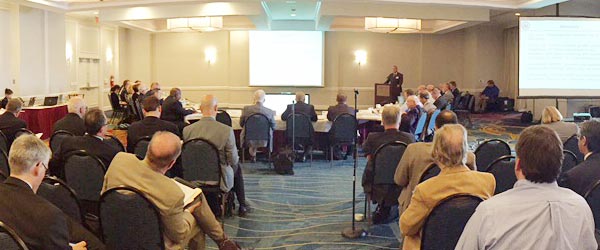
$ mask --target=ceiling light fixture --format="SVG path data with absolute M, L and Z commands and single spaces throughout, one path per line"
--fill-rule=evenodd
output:
M 421 20 L 417 19 L 401 19 L 395 18 L 373 17 L 365 17 L 365 30 L 373 32 L 386 33 L 406 33 L 413 32 L 421 30 Z
M 519 12 L 515 13 L 515 16 L 521 16 L 521 13 L 517 13 Z
M 179 18 L 167 19 L 167 29 L 171 31 L 179 32 L 184 31 L 195 31 L 208 32 L 220 30 L 223 28 L 223 16 L 217 16 L 215 17 L 205 17 L 183 18 Z

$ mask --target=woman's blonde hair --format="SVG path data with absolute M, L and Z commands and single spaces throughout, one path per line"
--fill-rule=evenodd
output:
M 542 124 L 547 124 L 555 122 L 562 121 L 563 119 L 563 117 L 559 110 L 552 106 L 548 106 L 543 110 L 541 120 Z
M 432 157 L 437 164 L 441 167 L 452 167 L 463 166 L 466 164 L 467 156 L 467 131 L 461 124 L 446 124 L 436 131 L 434 136 L 433 143 Z

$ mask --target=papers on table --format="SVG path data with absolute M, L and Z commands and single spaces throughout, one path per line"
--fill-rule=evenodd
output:
M 201 194 L 202 194 L 202 190 L 199 188 L 192 188 L 186 185 L 181 183 L 175 179 L 172 179 L 182 191 L 184 194 L 184 207 L 188 206 L 190 204 Z

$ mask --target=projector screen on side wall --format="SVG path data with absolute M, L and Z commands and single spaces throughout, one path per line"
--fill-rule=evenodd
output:
M 519 23 L 519 97 L 555 97 L 559 98 L 600 97 L 600 18 L 546 17 L 521 17 Z
M 319 31 L 249 31 L 249 66 L 250 86 L 297 86 L 301 87 L 312 86 L 323 86 L 323 32 Z

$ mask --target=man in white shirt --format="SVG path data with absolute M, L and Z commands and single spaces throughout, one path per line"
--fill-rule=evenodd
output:
M 534 126 L 526 129 L 522 132 L 516 147 L 517 159 L 515 166 L 515 174 L 518 180 L 512 189 L 484 201 L 479 205 L 467 224 L 455 249 L 478 249 L 495 250 L 506 249 L 535 250 L 539 249 L 550 250 L 597 250 L 597 245 L 594 235 L 594 219 L 590 208 L 584 199 L 573 191 L 558 186 L 556 180 L 560 172 L 562 163 L 562 144 L 556 132 L 549 128 L 540 126 Z

